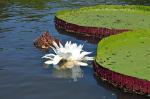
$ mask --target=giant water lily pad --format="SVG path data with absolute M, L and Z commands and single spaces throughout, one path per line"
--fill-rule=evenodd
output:
M 141 79 L 150 81 L 150 30 L 134 30 L 136 31 L 132 31 L 119 34 L 108 37 L 103 39 L 98 45 L 96 60 L 97 63 L 105 68 L 106 68 L 115 72 L 123 74 L 129 76 L 135 77 Z
M 70 23 L 81 26 L 90 27 L 101 27 L 117 29 L 148 29 L 150 26 L 150 7 L 148 6 L 128 6 L 110 5 L 97 5 L 99 6 L 85 7 L 79 9 L 69 10 L 65 10 L 57 12 L 56 17 L 66 22 L 66 23 Z

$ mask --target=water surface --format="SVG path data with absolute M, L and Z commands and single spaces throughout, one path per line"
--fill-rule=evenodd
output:
M 90 67 L 85 67 L 81 68 L 82 75 L 75 74 L 72 76 L 72 72 L 68 70 L 59 72 L 55 70 L 51 67 L 45 68 L 43 64 L 43 60 L 41 58 L 46 52 L 41 51 L 33 46 L 33 41 L 45 31 L 50 31 L 51 35 L 59 39 L 64 42 L 70 40 L 79 44 L 84 44 L 84 49 L 93 52 L 92 55 L 93 57 L 95 54 L 97 45 L 89 42 L 85 40 L 78 39 L 78 37 L 70 36 L 58 32 L 55 28 L 54 22 L 54 18 L 56 11 L 63 9 L 67 9 L 76 8 L 83 6 L 93 5 L 100 4 L 132 4 L 135 2 L 125 2 L 126 0 L 82 0 L 0 0 L 0 99 L 60 99 L 84 99 L 82 98 L 91 99 L 145 99 L 145 97 L 125 93 L 117 90 L 113 90 L 98 80 L 93 76 L 93 69 Z M 146 1 L 138 4 L 149 5 L 149 2 Z M 75 76 L 79 77 L 76 82 L 71 78 Z

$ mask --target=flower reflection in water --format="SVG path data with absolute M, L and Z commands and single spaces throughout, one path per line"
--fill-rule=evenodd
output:
M 73 81 L 77 81 L 78 78 L 82 78 L 83 76 L 83 72 L 80 67 L 81 66 L 76 66 L 74 67 L 70 69 L 71 68 L 61 69 L 56 69 L 54 68 L 52 72 L 52 75 L 55 77 L 60 78 L 73 79 Z

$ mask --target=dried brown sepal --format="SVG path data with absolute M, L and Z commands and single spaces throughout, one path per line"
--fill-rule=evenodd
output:
M 43 33 L 40 37 L 35 40 L 34 45 L 38 48 L 43 49 L 47 49 L 51 46 L 53 46 L 53 41 L 55 41 L 58 45 L 59 41 L 59 40 L 51 36 L 49 32 L 47 31 Z

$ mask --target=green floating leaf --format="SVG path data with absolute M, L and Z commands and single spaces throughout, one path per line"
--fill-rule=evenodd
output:
M 127 75 L 140 78 L 141 79 L 143 79 L 150 80 L 150 69 L 147 68 L 150 68 L 150 30 L 135 30 L 133 31 L 127 32 L 115 35 L 102 39 L 98 45 L 97 51 L 96 62 L 101 65 L 114 71 Z M 102 65 L 101 61 L 106 60 Z M 144 42 L 142 45 L 141 42 Z M 108 59 L 108 57 L 112 57 Z M 106 48 L 107 46 L 107 50 Z
M 67 10 L 62 10 L 57 12 L 56 17 L 57 17 L 69 23 L 78 24 L 76 25 L 85 26 L 98 27 L 102 27 L 118 29 L 149 29 L 150 25 L 150 6 L 142 6 L 130 5 L 126 6 L 112 5 L 96 5 L 98 6 L 87 7 L 83 7 L 79 9 Z

